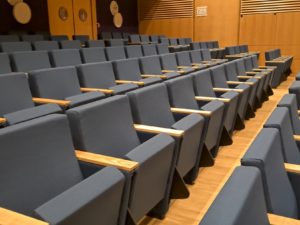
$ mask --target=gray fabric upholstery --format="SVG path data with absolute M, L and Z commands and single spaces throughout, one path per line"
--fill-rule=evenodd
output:
M 180 51 L 182 52 L 177 52 L 176 54 L 177 64 L 180 66 L 192 66 L 192 60 L 191 62 L 189 51 Z M 203 69 L 207 67 L 204 65 L 197 65 L 198 69 Z
M 109 87 L 109 89 L 113 90 L 114 92 L 112 93 L 117 94 L 125 94 L 126 92 L 134 90 L 138 88 L 138 85 L 134 84 L 121 84 L 117 85 Z
M 293 94 L 285 94 L 280 101 L 277 106 L 280 107 L 286 107 L 288 108 L 290 117 L 292 124 L 294 134 L 300 135 L 300 122 L 298 112 L 296 96 Z
M 0 35 L 0 43 L 3 42 L 19 42 L 20 40 L 18 36 L 19 35 Z
M 266 128 L 261 131 L 244 156 L 241 161 L 243 166 L 252 166 L 257 167 L 260 171 L 262 175 L 264 190 L 267 204 L 268 212 L 288 217 L 297 218 L 298 220 L 298 208 L 296 199 L 294 191 L 284 167 L 284 162 L 282 154 L 282 144 L 280 140 L 280 135 L 278 130 L 273 128 Z
M 80 44 L 84 44 L 88 41 L 89 41 L 90 38 L 89 35 L 73 35 L 73 40 L 78 40 L 82 43 Z
M 158 54 L 160 55 L 161 54 L 166 54 L 170 53 L 168 46 L 168 44 L 157 44 L 156 46 Z
M 295 94 L 297 102 L 297 108 L 300 108 L 300 81 L 297 81 L 297 80 L 293 82 L 289 88 L 289 93 L 291 94 Z
M 66 35 L 51 35 L 50 38 L 50 40 L 55 41 L 59 41 L 68 40 L 68 36 Z
M 213 203 L 210 207 L 202 220 L 201 219 L 200 225 L 254 225 L 252 224 L 266 225 L 270 224 L 268 220 L 266 205 L 264 198 L 263 186 L 262 183 L 261 176 L 258 169 L 253 168 L 241 167 L 237 167 Z
M 142 43 L 149 43 L 150 41 L 150 37 L 147 35 L 140 35 L 140 39 Z
M 2 52 L 6 52 L 8 53 L 22 51 L 32 51 L 32 48 L 30 43 L 28 42 L 3 42 L 1 43 L 0 44 L 0 48 Z
M 282 154 L 284 158 L 285 162 L 290 163 L 296 164 L 300 164 L 300 155 L 299 150 L 295 141 L 293 137 L 293 132 L 290 115 L 289 114 L 289 110 L 285 107 L 277 107 L 273 112 L 267 121 L 264 125 L 264 127 L 269 128 L 275 128 L 279 130 L 280 138 L 283 145 L 281 149 L 283 150 Z
M 122 33 L 120 32 L 112 32 L 112 38 L 115 39 L 122 39 L 123 37 Z
M 64 41 L 60 41 L 60 47 L 63 49 L 80 49 L 81 47 L 81 42 L 78 40 L 62 40 Z
M 106 61 L 105 49 L 101 47 L 94 47 L 90 48 L 84 48 L 80 50 L 81 55 L 83 63 L 91 63 L 102 62 Z
M 122 39 L 108 39 L 110 40 L 106 40 L 107 46 L 112 46 L 116 47 L 119 46 L 123 46 L 125 45 L 125 41 Z
M 105 43 L 104 40 L 90 40 L 86 42 L 87 47 L 91 48 L 98 47 L 105 47 Z
M 34 50 L 36 50 L 40 51 L 45 50 L 47 51 L 59 49 L 59 47 L 58 42 L 54 41 L 35 41 L 34 43 L 33 41 L 33 46 Z
M 118 46 L 116 47 L 109 47 L 105 48 L 107 60 L 111 61 L 116 60 L 122 59 L 126 59 L 126 56 L 125 51 L 123 46 Z
M 129 41 L 133 43 L 140 43 L 141 42 L 140 37 L 138 34 L 133 34 L 129 36 Z
M 160 55 L 160 61 L 163 69 L 166 70 L 172 70 L 176 71 L 178 70 L 177 65 L 178 67 L 177 63 L 176 58 L 174 53 L 169 53 L 171 54 L 166 54 Z M 185 68 L 181 70 L 187 73 L 193 72 L 195 70 L 192 68 Z
M 23 41 L 30 42 L 43 41 L 44 39 L 43 35 L 39 34 L 35 34 L 31 35 L 27 34 L 25 34 L 21 35 L 22 42 Z
M 104 39 L 111 39 L 112 37 L 112 36 L 111 32 L 101 32 L 101 38 Z
M 143 57 L 143 55 L 142 50 L 140 45 L 128 45 L 130 46 L 126 46 L 125 48 L 127 56 L 127 58 L 138 58 Z
M 0 53 L 0 74 L 3 74 L 12 72 L 11 65 L 10 66 L 10 61 L 9 57 L 7 53 Z
M 70 108 L 75 107 L 80 105 L 89 103 L 95 101 L 105 98 L 105 94 L 102 93 L 97 91 L 98 92 L 91 92 L 83 93 L 76 95 L 68 97 L 65 98 L 65 100 L 71 101 L 71 102 L 69 106 Z
M 144 45 L 140 46 L 142 47 L 143 54 L 144 56 L 148 56 L 157 55 L 157 52 L 155 44 L 146 44 L 148 45 Z
M 159 39 L 160 38 L 156 35 L 150 35 L 151 42 L 156 43 L 158 43 Z
M 73 66 L 74 66 L 78 65 L 82 63 L 80 54 L 78 49 L 64 49 L 62 50 L 54 50 L 49 52 L 51 62 L 54 67 Z
M 14 71 L 24 72 L 28 72 L 33 70 L 51 68 L 51 66 L 48 54 L 46 51 L 32 51 L 30 52 L 20 52 L 12 53 L 11 56 L 12 64 Z
M 199 42 L 194 42 L 190 43 L 190 46 L 192 50 L 195 50 L 200 49 L 200 45 Z

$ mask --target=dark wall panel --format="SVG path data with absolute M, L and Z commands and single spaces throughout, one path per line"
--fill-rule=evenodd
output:
M 12 13 L 13 7 L 5 0 L 1 0 L 0 3 L 0 17 L 1 15 L 0 24 L 0 33 L 17 32 L 48 32 L 49 30 L 48 14 L 47 5 L 47 0 L 26 0 L 23 2 L 26 2 L 30 7 L 32 11 L 32 17 L 31 21 L 27 24 L 23 25 L 24 24 L 19 24 L 14 18 Z
M 138 31 L 138 11 L 137 0 L 121 0 L 117 1 L 119 6 L 119 12 L 122 14 L 123 18 L 123 26 L 120 28 L 116 28 L 113 23 L 113 17 L 110 11 L 110 6 L 111 0 L 97 0 L 97 21 L 100 22 L 101 27 L 100 28 L 100 32 L 103 31 L 115 31 L 124 32 L 137 33 Z

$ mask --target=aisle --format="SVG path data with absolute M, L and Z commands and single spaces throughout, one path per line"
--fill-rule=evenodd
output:
M 291 75 L 287 81 L 283 82 L 278 88 L 274 90 L 274 95 L 270 96 L 268 101 L 264 102 L 262 107 L 256 111 L 256 117 L 246 121 L 246 128 L 233 134 L 233 145 L 227 146 L 221 148 L 213 167 L 202 169 L 194 185 L 189 185 L 190 197 L 184 200 L 175 200 L 172 204 L 168 213 L 164 220 L 159 220 L 146 217 L 139 225 L 198 225 L 199 222 L 220 190 L 231 174 L 236 166 L 240 165 L 240 159 L 244 154 L 254 139 L 261 129 L 264 123 L 275 108 L 282 96 L 288 92 L 288 88 L 295 78 Z

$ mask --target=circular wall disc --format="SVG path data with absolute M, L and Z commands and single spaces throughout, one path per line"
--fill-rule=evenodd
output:
M 114 25 L 118 28 L 120 28 L 122 26 L 123 22 L 123 18 L 121 13 L 116 13 L 118 14 L 115 14 L 113 19 Z
M 58 13 L 59 17 L 62 21 L 66 21 L 68 18 L 68 12 L 66 8 L 62 6 L 61 8 L 60 6 Z
M 83 22 L 85 22 L 87 19 L 88 15 L 85 9 L 80 9 L 79 12 L 78 17 L 79 15 L 79 19 Z
M 119 11 L 119 7 L 117 2 L 115 1 L 111 1 L 110 6 L 110 10 L 112 15 L 116 15 Z
M 31 10 L 28 4 L 23 2 L 18 2 L 13 8 L 13 15 L 17 22 L 21 23 L 22 24 L 27 24 L 31 19 L 32 15 Z
M 13 6 L 20 2 L 23 2 L 23 0 L 7 0 L 8 3 Z

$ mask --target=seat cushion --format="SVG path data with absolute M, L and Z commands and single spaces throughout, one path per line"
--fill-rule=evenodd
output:
M 123 94 L 129 91 L 130 91 L 134 90 L 138 88 L 138 85 L 134 84 L 119 84 L 121 85 L 117 85 L 109 87 L 109 89 L 110 89 L 114 91 L 114 94 Z
M 65 98 L 65 100 L 71 101 L 69 107 L 75 107 L 80 105 L 89 103 L 95 101 L 105 98 L 105 94 L 102 93 L 97 91 L 98 92 L 90 92 L 73 96 Z

